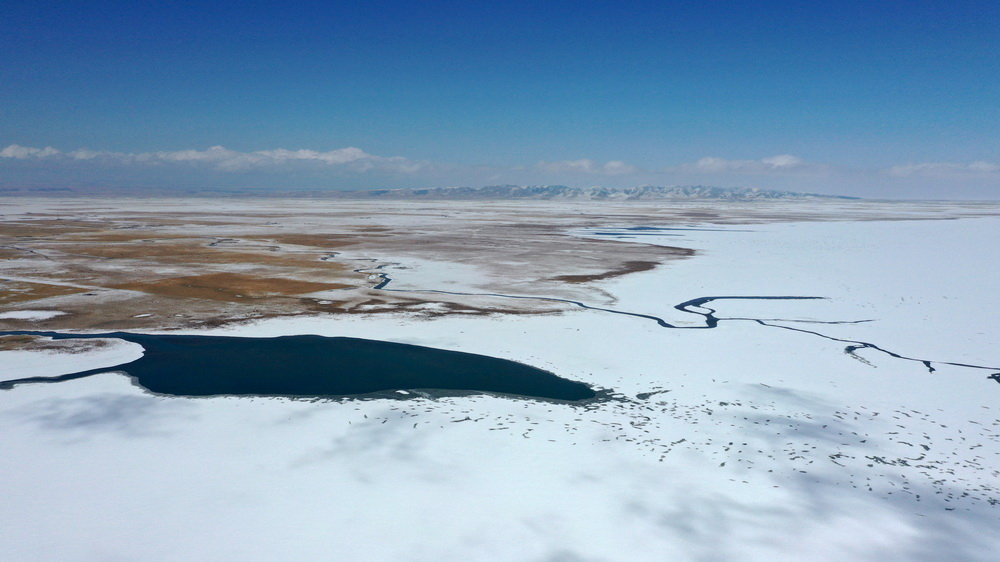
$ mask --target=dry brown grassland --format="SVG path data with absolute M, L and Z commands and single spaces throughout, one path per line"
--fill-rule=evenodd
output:
M 507 293 L 577 299 L 600 305 L 614 304 L 611 296 L 600 289 L 603 281 L 654 269 L 696 255 L 692 248 L 653 246 L 638 237 L 630 240 L 584 238 L 573 233 L 584 228 L 653 225 L 749 224 L 779 220 L 824 220 L 878 218 L 879 210 L 861 203 L 793 205 L 686 202 L 681 203 L 380 201 L 121 199 L 0 199 L 0 311 L 55 310 L 67 313 L 45 320 L 0 319 L 0 330 L 33 329 L 168 329 L 218 325 L 265 317 L 298 314 L 541 314 L 567 310 L 561 303 L 419 292 L 436 288 L 471 293 Z M 424 286 L 405 268 L 418 261 L 425 269 L 436 264 L 458 264 L 477 275 L 442 286 Z M 413 292 L 374 291 L 379 272 L 388 274 Z M 927 211 L 914 207 L 915 216 Z

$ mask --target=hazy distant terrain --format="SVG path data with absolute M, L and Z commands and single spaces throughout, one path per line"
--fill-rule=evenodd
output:
M 529 186 L 507 185 L 487 186 L 478 188 L 466 187 L 442 187 L 411 189 L 383 189 L 348 191 L 340 190 L 305 190 L 230 188 L 137 188 L 85 186 L 59 187 L 47 186 L 0 187 L 0 195 L 37 197 L 42 196 L 136 196 L 145 197 L 211 196 L 299 197 L 338 199 L 372 199 L 403 200 L 415 199 L 438 200 L 575 200 L 622 201 L 696 199 L 725 200 L 806 199 L 859 199 L 851 197 L 751 188 L 731 188 L 711 186 L 640 186 L 629 188 L 614 188 L 602 187 L 576 188 L 559 185 Z
M 675 199 L 711 199 L 734 200 L 824 198 L 837 199 L 853 199 L 844 197 L 752 188 L 730 188 L 707 186 L 641 186 L 630 188 L 609 188 L 605 187 L 575 188 L 564 186 L 527 186 L 503 185 L 478 188 L 459 187 L 419 189 L 403 189 L 345 192 L 342 197 L 405 199 L 466 199 L 563 200 L 602 200 L 621 201 Z

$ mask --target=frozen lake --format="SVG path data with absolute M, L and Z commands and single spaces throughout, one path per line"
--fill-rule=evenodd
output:
M 511 360 L 614 394 L 616 399 L 556 402 L 493 394 L 413 396 L 406 400 L 296 400 L 265 396 L 187 398 L 151 393 L 110 372 L 53 384 L 25 384 L 0 392 L 0 521 L 0 542 L 10 560 L 208 559 L 717 560 L 995 560 L 995 530 L 1000 521 L 1000 385 L 989 378 L 1000 363 L 999 263 L 984 253 L 1000 244 L 1000 207 L 988 204 L 837 202 L 646 205 L 380 204 L 309 206 L 299 202 L 221 202 L 216 215 L 185 215 L 182 203 L 94 201 L 8 209 L 8 221 L 33 227 L 17 247 L 31 249 L 1 263 L 17 301 L 4 305 L 0 329 L 98 335 L 120 330 L 156 337 L 276 338 L 306 334 L 385 341 Z M 126 367 L 144 355 L 139 343 L 103 338 L 22 342 L 1 337 L 0 368 L 6 379 Z M 88 255 L 90 240 L 102 240 L 101 256 Z M 809 296 L 817 299 L 707 298 Z M 383 273 L 393 281 L 377 291 Z

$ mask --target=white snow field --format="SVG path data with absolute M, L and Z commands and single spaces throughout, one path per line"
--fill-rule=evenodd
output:
M 29 320 L 44 320 L 56 317 L 65 313 L 59 311 L 37 310 L 19 310 L 10 312 L 0 313 L 0 320 L 10 319 Z
M 659 224 L 645 226 L 713 228 L 636 236 L 633 241 L 695 248 L 698 256 L 599 283 L 592 305 L 661 317 L 678 329 L 663 328 L 652 320 L 566 306 L 562 314 L 509 316 L 317 315 L 274 319 L 195 333 L 263 337 L 294 334 L 349 336 L 417 344 L 513 359 L 618 393 L 614 400 L 578 405 L 487 395 L 399 400 L 296 400 L 281 398 L 182 398 L 148 394 L 120 374 L 109 373 L 53 384 L 25 384 L 0 392 L 0 559 L 10 560 L 996 560 L 1000 551 L 1000 385 L 987 376 L 1000 371 L 1000 267 L 990 252 L 1000 245 L 1000 218 L 799 222 L 724 226 Z M 72 355 L 72 367 L 56 352 L 1 351 L 0 371 L 52 375 L 134 359 L 139 352 L 130 343 Z M 385 268 L 399 288 L 461 290 L 480 274 L 473 267 L 407 267 Z M 700 329 L 706 318 L 672 308 L 683 301 L 710 296 L 816 296 L 822 300 L 719 300 L 703 304 L 722 320 L 716 329 Z M 573 231 L 584 237 L 638 225 L 621 223 Z M 863 341 L 910 360 L 869 348 L 844 352 Z

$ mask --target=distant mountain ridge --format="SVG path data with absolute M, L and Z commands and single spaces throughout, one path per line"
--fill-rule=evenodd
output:
M 357 198 L 417 199 L 515 199 L 554 200 L 570 199 L 577 200 L 620 200 L 694 199 L 698 198 L 732 200 L 783 199 L 818 198 L 833 199 L 857 199 L 853 197 L 739 187 L 731 188 L 698 185 L 688 186 L 655 186 L 649 185 L 626 188 L 612 188 L 600 187 L 576 188 L 560 185 L 528 186 L 509 185 L 498 185 L 479 188 L 455 187 L 338 192 L 336 197 Z
M 121 196 L 148 197 L 227 197 L 308 198 L 362 200 L 376 199 L 397 200 L 534 200 L 621 201 L 701 199 L 740 201 L 788 199 L 859 199 L 854 197 L 738 187 L 729 188 L 699 185 L 681 186 L 656 186 L 648 185 L 625 188 L 592 187 L 576 188 L 560 185 L 496 185 L 477 188 L 461 187 L 412 188 L 344 191 L 332 189 L 231 188 L 215 187 L 129 187 L 24 185 L 20 186 L 0 186 L 0 196 L 31 197 Z

